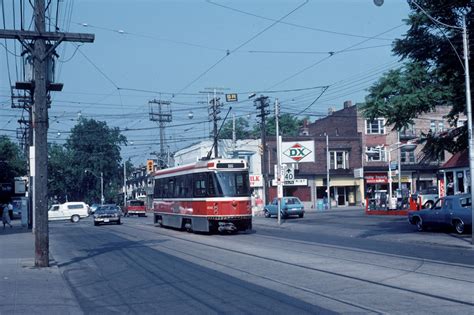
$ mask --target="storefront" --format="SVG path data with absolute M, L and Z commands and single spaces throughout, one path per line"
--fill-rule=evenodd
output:
M 440 196 L 458 194 L 463 193 L 467 193 L 471 192 L 470 181 L 470 176 L 468 154 L 467 150 L 464 150 L 453 155 L 440 169 L 441 177 L 439 185 Z
M 382 173 L 365 173 L 364 178 L 364 186 L 367 198 L 371 198 L 373 194 L 377 191 L 384 191 L 388 193 L 389 185 L 387 173 Z M 412 178 L 411 173 L 406 173 L 402 172 L 400 178 L 400 184 L 401 188 L 406 188 L 411 192 L 413 191 L 412 182 L 413 182 Z M 395 171 L 392 175 L 392 194 L 395 195 L 395 191 L 399 188 L 399 178 Z
M 361 197 L 360 185 L 360 181 L 354 178 L 340 177 L 334 176 L 330 178 L 330 192 L 331 206 L 333 207 L 354 206 L 362 202 Z M 320 201 L 326 202 L 327 194 L 326 195 L 327 187 L 327 183 L 326 178 L 316 178 L 313 182 L 315 193 L 316 200 L 316 204 Z

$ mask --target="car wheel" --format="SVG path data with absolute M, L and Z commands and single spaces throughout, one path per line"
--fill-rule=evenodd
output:
M 416 218 L 415 221 L 415 223 L 417 230 L 421 232 L 422 231 L 424 231 L 424 227 L 422 221 L 422 219 L 420 218 Z
M 304 216 L 303 212 L 302 214 L 299 214 L 299 218 L 303 218 Z
M 266 218 L 270 218 L 271 216 L 269 211 L 268 210 L 264 210 L 264 215 Z
M 75 223 L 79 222 L 80 218 L 78 215 L 73 215 L 71 218 L 71 222 Z
M 454 223 L 454 227 L 456 232 L 459 234 L 463 234 L 464 232 L 465 226 L 464 228 L 464 223 L 462 221 L 458 220 L 457 219 Z
M 98 226 L 100 224 L 98 222 L 94 222 L 94 226 Z
M 117 225 L 120 225 L 121 224 L 121 220 L 120 219 L 117 221 Z
M 280 218 L 282 219 L 286 219 L 287 218 L 287 214 L 286 216 L 283 212 L 280 212 Z

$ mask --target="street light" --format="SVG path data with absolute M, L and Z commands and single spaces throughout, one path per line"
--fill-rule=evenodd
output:
M 100 172 L 100 177 L 95 174 L 95 173 L 88 169 L 85 169 L 84 171 L 85 173 L 89 173 L 98 178 L 100 178 L 101 182 L 101 205 L 103 205 L 105 200 L 104 198 L 103 187 L 103 172 Z

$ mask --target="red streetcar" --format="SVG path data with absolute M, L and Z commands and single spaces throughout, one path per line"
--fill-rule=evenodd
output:
M 163 226 L 202 232 L 234 232 L 252 229 L 252 222 L 250 188 L 247 161 L 238 159 L 214 159 L 157 171 L 154 175 L 154 195 L 153 204 L 155 224 Z
M 126 204 L 126 206 L 124 210 L 124 214 L 128 216 L 133 215 L 142 216 L 146 216 L 146 209 L 145 202 L 141 200 L 128 200 Z

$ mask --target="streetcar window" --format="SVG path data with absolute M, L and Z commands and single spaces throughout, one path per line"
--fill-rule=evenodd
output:
M 207 196 L 206 195 L 206 184 L 207 178 L 206 174 L 195 174 L 193 179 L 194 183 L 194 196 L 199 197 Z
M 210 197 L 214 197 L 222 195 L 222 191 L 221 191 L 216 179 L 215 174 L 216 173 L 210 172 L 212 173 L 208 173 L 208 196 Z
M 224 196 L 247 196 L 250 194 L 249 185 L 248 172 L 220 172 L 216 174 L 221 189 Z
M 191 198 L 192 196 L 192 188 L 193 186 L 192 175 L 184 175 L 182 176 L 183 180 L 183 197 L 187 198 Z

